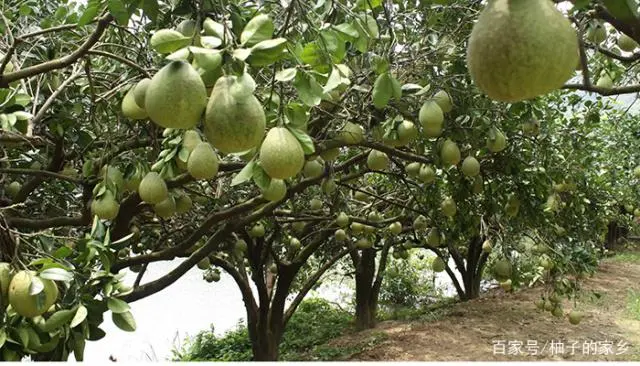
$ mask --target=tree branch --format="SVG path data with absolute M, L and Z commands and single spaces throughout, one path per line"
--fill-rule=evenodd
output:
M 114 19 L 111 14 L 107 14 L 99 19 L 96 29 L 80 47 L 70 54 L 61 58 L 49 61 L 9 73 L 3 74 L 0 75 L 0 88 L 7 88 L 10 83 L 22 79 L 54 70 L 66 67 L 72 64 L 81 57 L 85 55 L 94 44 L 96 44 L 110 23 Z

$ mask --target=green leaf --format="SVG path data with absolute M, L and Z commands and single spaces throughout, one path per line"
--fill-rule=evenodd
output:
M 85 9 L 77 24 L 79 26 L 83 26 L 89 23 L 97 16 L 101 2 L 100 0 L 89 0 Z
M 83 322 L 87 317 L 88 313 L 87 309 L 84 305 L 80 304 L 72 320 L 71 319 L 70 328 L 74 328 Z
M 154 22 L 155 22 L 159 13 L 159 8 L 158 1 L 156 0 L 142 0 L 141 5 L 138 6 L 143 10 L 144 14 Z
M 160 29 L 153 34 L 150 39 L 150 47 L 155 51 L 161 54 L 169 54 L 174 52 L 187 46 L 191 43 L 191 37 L 186 37 L 181 33 L 175 30 L 171 29 Z
M 391 79 L 392 86 L 393 96 L 396 100 L 400 100 L 402 96 L 402 87 L 399 81 L 392 75 L 390 75 Z
M 285 82 L 290 81 L 294 79 L 297 73 L 297 68 L 287 68 L 276 72 L 275 79 L 276 81 Z
M 299 97 L 305 105 L 313 106 L 318 105 L 321 101 L 324 94 L 321 85 L 317 82 L 315 78 L 307 73 L 303 72 L 298 72 L 295 79 L 294 84 L 298 92 Z
M 25 348 L 28 347 L 29 341 L 29 333 L 25 327 L 21 327 L 17 329 L 17 334 L 20 342 Z
M 53 253 L 53 255 L 54 257 L 60 259 L 65 258 L 74 252 L 73 251 L 73 250 L 67 246 L 63 246 L 59 248 Z
M 37 277 L 33 277 L 30 286 L 29 291 L 29 295 L 34 296 L 40 294 L 44 289 L 44 284 L 41 279 Z
M 378 109 L 383 109 L 388 103 L 393 95 L 393 83 L 391 79 L 391 75 L 388 73 L 384 73 L 379 75 L 374 84 L 374 87 L 372 92 L 372 96 L 374 107 Z
M 309 109 L 307 106 L 297 103 L 289 103 L 285 109 L 285 113 L 286 119 L 289 125 L 302 131 L 306 131 L 309 118 Z
M 39 275 L 42 278 L 57 281 L 63 281 L 68 282 L 73 280 L 73 274 L 61 268 L 49 268 L 42 271 Z
M 111 297 L 107 299 L 107 303 L 109 310 L 110 310 L 114 313 L 122 313 L 126 312 L 130 310 L 130 306 L 124 301 L 117 298 L 115 298 Z
M 136 327 L 135 320 L 132 315 L 129 311 L 121 313 L 112 313 L 112 318 L 113 322 L 116 326 L 122 330 L 129 332 L 135 331 Z
M 636 0 L 603 0 L 603 2 L 608 11 L 615 17 L 623 21 L 630 21 L 638 19 L 638 5 Z
M 116 245 L 127 241 L 132 237 L 134 236 L 134 233 L 130 233 L 130 234 L 119 239 L 117 241 L 111 242 L 111 245 Z
M 84 355 L 85 346 L 86 342 L 82 333 L 77 332 L 73 332 L 73 351 L 75 359 L 79 362 L 83 361 Z
M 297 138 L 301 145 L 306 155 L 307 154 L 313 154 L 315 151 L 313 140 L 308 134 L 298 129 L 287 126 L 288 130 Z
M 0 329 L 0 349 L 5 344 L 7 337 L 5 329 Z
M 382 4 L 382 0 L 357 0 L 355 7 L 356 9 L 361 10 L 374 9 L 381 6 Z
M 265 190 L 269 187 L 271 180 L 271 179 L 259 164 L 256 164 L 253 170 L 253 175 L 252 177 L 254 182 L 261 190 Z
M 120 25 L 127 26 L 131 14 L 128 10 L 123 0 L 109 0 L 108 5 L 109 12 L 113 15 L 116 20 Z
M 259 42 L 251 48 L 251 53 L 247 61 L 250 65 L 257 67 L 264 67 L 272 64 L 278 60 L 286 48 L 287 40 L 284 38 L 279 38 L 275 39 L 271 39 Z
M 256 163 L 255 160 L 251 160 L 233 179 L 231 183 L 231 186 L 235 186 L 243 183 L 248 181 L 252 178 L 253 174 L 253 170 Z
M 260 14 L 251 19 L 246 25 L 243 30 L 240 37 L 241 44 L 245 46 L 252 46 L 260 42 L 271 38 L 275 29 L 273 22 L 267 14 Z
M 359 33 L 357 29 L 353 24 L 347 23 L 343 23 L 332 27 L 334 29 L 352 40 L 358 38 L 360 34 Z
M 221 46 L 223 42 L 220 38 L 213 36 L 201 36 L 200 38 L 200 42 L 204 48 L 212 49 L 217 48 Z
M 51 315 L 46 321 L 42 329 L 46 332 L 51 332 L 65 325 L 71 321 L 74 317 L 76 312 L 75 310 L 63 309 L 65 310 L 60 310 Z
M 194 61 L 197 66 L 206 70 L 214 70 L 218 68 L 222 65 L 223 58 L 222 57 L 222 51 L 218 50 L 196 47 L 189 47 L 189 49 L 194 56 Z

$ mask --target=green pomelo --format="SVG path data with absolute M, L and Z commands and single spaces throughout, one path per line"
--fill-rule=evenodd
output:
M 9 302 L 12 307 L 19 315 L 32 318 L 43 314 L 56 302 L 58 295 L 58 289 L 55 283 L 51 280 L 39 278 L 45 288 L 38 294 L 34 295 L 30 295 L 30 289 L 32 281 L 36 276 L 35 272 L 29 271 L 20 271 L 14 275 L 9 285 L 8 294 Z
M 193 129 L 198 123 L 206 106 L 206 88 L 200 77 L 190 64 L 182 61 L 173 61 L 161 69 L 150 81 L 147 88 L 145 98 L 145 109 L 152 121 L 165 128 L 186 129 Z
M 134 100 L 136 104 L 140 109 L 144 110 L 145 106 L 145 101 L 147 89 L 151 81 L 152 80 L 148 78 L 144 78 L 139 81 L 133 88 L 133 94 Z
M 461 168 L 464 175 L 470 177 L 474 177 L 479 175 L 480 171 L 480 165 L 478 161 L 475 157 L 469 156 L 465 158 L 462 164 Z
M 638 43 L 633 39 L 625 34 L 621 34 L 617 41 L 617 43 L 621 50 L 628 52 L 632 52 L 638 47 Z
M 18 182 L 14 181 L 12 182 L 6 186 L 5 191 L 8 197 L 12 199 L 14 199 L 20 191 L 22 189 L 22 185 Z
M 432 266 L 431 266 L 433 271 L 439 273 L 439 272 L 443 272 L 445 269 L 445 264 L 441 257 L 436 257 L 432 262 Z
M 343 241 L 347 240 L 348 237 L 344 229 L 339 229 L 335 231 L 334 236 L 337 241 Z
M 460 151 L 456 143 L 448 139 L 443 143 L 440 154 L 442 162 L 446 165 L 449 166 L 457 165 L 460 161 L 461 157 Z
M 418 179 L 424 183 L 428 184 L 433 182 L 436 178 L 436 174 L 432 167 L 428 165 L 422 165 L 419 170 Z
M 0 265 L 0 302 L 1 306 L 6 307 L 8 304 L 8 291 L 11 280 L 11 265 L 3 261 Z
M 413 162 L 408 164 L 405 166 L 405 171 L 407 175 L 414 178 L 418 176 L 419 173 L 421 168 L 421 164 L 417 162 Z
M 451 217 L 455 215 L 457 211 L 457 207 L 455 202 L 452 198 L 448 197 L 441 203 L 441 210 L 444 215 L 448 217 Z
M 424 136 L 432 138 L 439 137 L 442 133 L 443 126 L 444 122 L 444 117 L 443 112 L 439 105 L 435 101 L 429 100 L 423 104 L 419 112 L 419 121 L 422 127 Z
M 388 166 L 390 161 L 386 153 L 375 150 L 370 150 L 372 151 L 368 154 L 367 161 L 367 167 L 372 170 L 385 170 Z
M 332 161 L 336 160 L 340 153 L 340 149 L 338 148 L 333 148 L 324 151 L 320 153 L 320 157 L 326 161 Z
M 347 214 L 343 212 L 341 212 L 337 215 L 336 219 L 336 223 L 339 227 L 344 228 L 349 224 L 349 218 Z
M 361 249 L 368 249 L 373 247 L 373 243 L 367 239 L 365 238 L 361 238 L 357 240 L 356 244 L 356 248 Z
M 431 246 L 436 247 L 440 246 L 441 238 L 440 234 L 437 228 L 433 228 L 428 232 L 426 240 L 427 244 Z
M 160 176 L 157 172 L 148 172 L 139 184 L 138 191 L 141 199 L 145 202 L 151 204 L 155 204 L 159 203 L 163 201 L 167 198 L 168 194 L 168 190 L 165 182 Z
M 196 179 L 208 180 L 214 178 L 218 172 L 219 164 L 218 158 L 215 152 L 209 143 L 205 142 L 200 142 L 194 149 L 189 156 L 187 168 L 190 175 Z
M 506 139 L 503 133 L 498 129 L 494 127 L 494 137 L 488 136 L 486 141 L 487 147 L 490 151 L 496 153 L 501 151 L 505 149 L 507 145 Z
M 302 170 L 305 160 L 304 152 L 299 142 L 293 134 L 287 129 L 283 127 L 273 127 L 267 134 L 260 149 L 259 159 L 262 167 L 267 174 L 272 178 L 283 179 L 287 179 L 296 175 Z
M 446 113 L 450 112 L 453 108 L 452 100 L 451 100 L 450 96 L 446 91 L 442 90 L 439 90 L 433 97 L 433 99 L 438 105 L 444 113 Z
M 596 44 L 599 44 L 603 42 L 607 37 L 607 33 L 606 29 L 602 23 L 599 22 L 594 25 L 589 27 L 589 28 L 586 35 L 587 40 L 588 40 Z
M 574 72 L 579 57 L 578 40 L 576 32 L 569 21 L 556 8 L 554 2 L 547 0 L 491 0 L 481 13 L 477 22 L 474 26 L 468 43 L 467 54 L 467 64 L 472 78 L 478 87 L 491 99 L 507 102 L 515 102 L 532 98 L 545 94 L 562 87 Z
M 263 137 L 266 124 L 266 118 L 265 113 L 257 98 L 253 94 L 233 92 L 239 88 L 243 88 L 235 76 L 225 76 L 218 79 L 211 94 L 206 110 L 204 129 L 205 134 L 210 143 L 223 153 L 237 153 L 246 151 L 258 146 Z
M 338 135 L 338 139 L 346 144 L 357 144 L 364 141 L 364 128 L 357 124 L 351 122 L 347 122 Z
M 499 281 L 504 281 L 510 278 L 512 274 L 512 266 L 510 262 L 506 259 L 503 259 L 496 262 L 493 267 L 493 270 L 495 278 Z
M 286 196 L 287 190 L 286 183 L 281 179 L 276 179 L 272 178 L 268 187 L 268 188 L 262 191 L 262 194 L 264 198 L 270 201 L 278 201 L 282 199 Z
M 175 197 L 176 211 L 178 214 L 182 214 L 187 212 L 190 211 L 193 205 L 193 201 L 189 195 L 185 193 L 180 193 L 182 194 L 179 194 Z
M 403 120 L 397 127 L 398 140 L 400 145 L 404 146 L 409 144 L 417 138 L 419 133 L 414 123 L 407 120 Z
M 313 159 L 305 162 L 303 169 L 303 176 L 306 178 L 315 178 L 321 176 L 324 172 L 324 164 L 321 160 L 317 159 Z
M 125 117 L 133 120 L 137 120 L 146 119 L 148 115 L 145 109 L 138 106 L 135 101 L 134 94 L 134 88 L 130 88 L 127 92 L 123 98 L 121 108 L 122 112 Z
M 177 212 L 177 207 L 176 202 L 173 196 L 168 195 L 166 199 L 154 205 L 153 208 L 154 212 L 161 218 L 166 219 L 170 217 Z
M 93 200 L 91 204 L 91 210 L 93 214 L 104 220 L 111 220 L 117 217 L 119 211 L 120 205 L 116 200 L 112 192 L 107 189 L 104 194 L 98 198 Z

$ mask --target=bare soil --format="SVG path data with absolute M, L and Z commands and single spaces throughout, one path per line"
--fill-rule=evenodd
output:
M 640 325 L 639 314 L 629 310 L 629 300 L 634 294 L 640 294 L 640 263 L 628 263 L 609 259 L 603 263 L 596 275 L 583 281 L 583 294 L 576 306 L 586 315 L 579 325 L 571 325 L 566 318 L 556 318 L 535 308 L 533 301 L 540 297 L 543 288 L 524 289 L 515 293 L 506 293 L 501 290 L 490 291 L 477 300 L 455 304 L 446 315 L 435 321 L 388 321 L 380 323 L 377 328 L 349 335 L 333 340 L 329 345 L 346 348 L 351 344 L 361 344 L 367 338 L 380 337 L 383 332 L 384 341 L 367 350 L 351 356 L 349 360 L 372 361 L 487 361 L 500 360 L 522 361 L 555 360 L 578 361 L 614 360 L 621 361 L 640 360 Z M 564 305 L 565 313 L 574 307 L 566 300 Z

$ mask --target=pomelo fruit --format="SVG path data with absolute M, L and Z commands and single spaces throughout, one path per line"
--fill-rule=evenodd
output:
M 209 143 L 205 142 L 200 142 L 194 149 L 189 156 L 187 167 L 189 174 L 196 179 L 203 180 L 208 180 L 214 178 L 218 172 L 219 164 L 218 158 L 215 152 Z
M 582 312 L 574 310 L 572 310 L 568 315 L 569 322 L 573 325 L 576 325 L 580 323 L 582 319 L 584 314 Z
M 324 162 L 320 159 L 313 159 L 305 162 L 302 173 L 305 178 L 315 178 L 321 176 L 324 172 Z
M 450 96 L 446 91 L 442 90 L 439 90 L 433 97 L 433 99 L 438 105 L 444 113 L 446 113 L 450 112 L 453 108 L 453 106 L 452 101 Z
M 506 102 L 515 102 L 546 94 L 561 87 L 572 76 L 579 58 L 578 41 L 577 34 L 571 24 L 556 7 L 554 3 L 548 0 L 494 0 L 487 3 L 472 30 L 467 49 L 467 63 L 473 82 L 491 99 Z
M 418 231 L 425 230 L 427 227 L 427 220 L 425 216 L 424 215 L 420 215 L 416 217 L 413 222 L 413 226 L 414 230 Z
M 348 237 L 344 229 L 339 229 L 335 231 L 334 236 L 337 241 L 343 241 L 347 240 Z
M 432 268 L 433 271 L 437 273 L 442 272 L 445 270 L 445 264 L 441 257 L 437 257 L 433 259 L 431 268 Z
M 388 228 L 391 234 L 397 235 L 401 233 L 402 231 L 402 225 L 400 222 L 396 221 L 396 222 L 391 223 Z
M 421 168 L 421 164 L 417 162 L 413 162 L 408 164 L 405 166 L 405 171 L 407 175 L 414 178 L 417 177 Z
M 446 166 L 450 166 L 457 165 L 460 161 L 461 157 L 459 148 L 458 148 L 457 144 L 449 139 L 447 139 L 443 144 L 440 152 L 440 156 L 442 161 Z
M 5 189 L 6 194 L 9 198 L 14 199 L 20 191 L 22 189 L 22 185 L 17 181 L 13 181 L 7 185 Z
M 122 101 L 121 108 L 122 112 L 125 117 L 134 120 L 138 120 L 145 119 L 149 116 L 146 111 L 143 107 L 138 106 L 135 101 L 134 94 L 134 86 L 127 91 Z
M 618 37 L 617 43 L 620 49 L 627 52 L 632 52 L 638 47 L 638 43 L 635 40 L 623 33 Z
M 501 259 L 496 262 L 493 267 L 493 271 L 495 278 L 499 281 L 505 281 L 511 277 L 512 273 L 512 266 L 510 262 L 506 259 Z
M 265 234 L 265 228 L 263 224 L 261 223 L 257 223 L 251 228 L 249 234 L 253 237 L 263 237 Z
M 597 80 L 596 85 L 598 87 L 606 89 L 610 89 L 613 88 L 613 81 L 609 74 L 605 73 Z
M 242 80 L 234 76 L 223 76 L 216 81 L 207 105 L 204 126 L 204 132 L 209 142 L 223 153 L 237 153 L 249 150 L 259 145 L 264 135 L 266 123 L 265 112 L 257 98 L 253 95 L 250 88 L 243 84 Z
M 195 35 L 196 29 L 196 23 L 194 20 L 190 19 L 186 19 L 182 21 L 176 26 L 176 30 L 186 37 L 191 37 Z
M 427 244 L 431 246 L 436 247 L 440 246 L 441 241 L 441 237 L 439 232 L 437 228 L 432 228 L 428 233 L 426 239 Z
M 439 137 L 442 133 L 444 121 L 444 117 L 443 112 L 439 105 L 433 100 L 429 100 L 424 103 L 419 111 L 419 121 L 422 127 L 422 131 L 424 136 L 432 138 Z
M 55 283 L 51 280 L 39 278 L 44 286 L 43 291 L 35 295 L 30 295 L 30 290 L 31 284 L 37 274 L 32 271 L 19 271 L 13 277 L 9 285 L 8 294 L 9 303 L 12 307 L 19 315 L 32 318 L 43 314 L 56 302 L 59 292 Z
M 325 150 L 321 154 L 320 152 L 320 157 L 326 161 L 332 161 L 336 160 L 340 153 L 340 149 L 338 148 L 333 148 Z
M 365 238 L 361 238 L 357 240 L 356 244 L 356 248 L 361 249 L 368 249 L 373 247 L 373 243 L 367 239 Z
M 164 219 L 167 219 L 176 213 L 177 207 L 175 199 L 172 195 L 168 195 L 164 200 L 154 205 L 153 208 L 154 212 L 160 217 Z
M 506 139 L 503 133 L 499 129 L 494 127 L 487 137 L 486 144 L 488 149 L 492 152 L 496 153 L 501 151 L 505 149 L 507 145 Z
M 511 291 L 512 287 L 512 282 L 511 278 L 506 280 L 499 283 L 500 287 L 506 292 L 507 292 Z
M 349 222 L 349 217 L 345 212 L 341 212 L 337 215 L 336 219 L 336 223 L 339 227 L 344 228 L 348 226 Z
M 607 31 L 602 22 L 597 22 L 592 24 L 587 31 L 586 38 L 590 41 L 596 44 L 602 43 L 607 37 Z
M 464 159 L 464 160 L 461 167 L 462 171 L 465 176 L 472 177 L 479 175 L 480 171 L 480 165 L 478 161 L 475 157 L 469 156 Z
M 436 178 L 436 174 L 433 168 L 429 165 L 423 164 L 420 168 L 418 176 L 419 180 L 426 184 L 432 183 Z
M 356 234 L 361 233 L 364 229 L 364 225 L 358 222 L 352 222 L 350 226 L 350 230 L 354 233 Z
M 482 245 L 482 248 L 483 252 L 487 253 L 491 253 L 493 248 L 490 240 L 485 240 Z
M 207 257 L 205 257 L 197 263 L 197 267 L 202 270 L 204 270 L 209 269 L 211 265 L 210 263 L 210 259 Z
M 337 189 L 337 185 L 332 177 L 328 177 L 322 180 L 321 187 L 322 191 L 326 194 L 332 194 Z
M 198 123 L 206 106 L 206 88 L 199 75 L 190 64 L 183 61 L 172 61 L 161 69 L 153 77 L 147 86 L 145 97 L 145 109 L 152 121 L 164 128 L 187 129 L 194 128 Z
M 261 165 L 264 170 L 271 178 L 286 179 L 295 176 L 302 170 L 305 160 L 304 152 L 299 142 L 296 138 L 289 130 L 284 127 L 273 127 L 267 134 L 262 144 L 259 157 Z
M 163 201 L 167 198 L 168 194 L 168 190 L 165 182 L 160 176 L 157 172 L 148 172 L 139 184 L 138 191 L 141 199 L 145 202 L 151 204 L 155 204 L 159 203 Z
M 2 307 L 6 307 L 8 304 L 8 291 L 11 279 L 11 265 L 5 262 L 1 262 L 0 265 L 0 303 Z
M 367 167 L 372 170 L 385 170 L 388 166 L 390 161 L 386 153 L 376 150 L 371 150 L 367 158 Z
M 186 130 L 183 135 L 182 144 L 182 146 L 186 149 L 191 153 L 196 147 L 196 146 L 202 142 L 202 140 L 199 134 L 196 130 Z
M 175 197 L 176 211 L 178 214 L 183 214 L 191 210 L 192 206 L 193 206 L 193 202 L 191 198 L 187 193 L 181 192 L 182 193 L 176 195 Z
M 314 198 L 310 200 L 310 208 L 311 210 L 316 211 L 322 209 L 323 204 L 322 200 L 321 200 L 317 198 Z
M 145 102 L 146 92 L 148 87 L 151 80 L 150 78 L 141 79 L 133 88 L 132 87 L 134 100 L 136 104 L 140 109 L 144 110 L 145 106 Z M 146 110 L 145 113 L 146 115 Z
M 442 201 L 441 206 L 441 210 L 444 215 L 448 217 L 451 217 L 455 215 L 457 211 L 457 207 L 455 202 L 451 197 L 447 197 Z
M 120 205 L 116 200 L 114 194 L 110 190 L 106 190 L 104 194 L 97 198 L 93 199 L 91 206 L 91 210 L 93 214 L 104 220 L 111 220 L 117 217 L 119 211 Z
M 365 132 L 363 127 L 357 124 L 351 122 L 347 122 L 338 134 L 338 139 L 346 144 L 357 144 L 364 141 L 364 136 Z
M 122 188 L 124 185 L 124 178 L 122 172 L 116 166 L 108 165 L 104 165 L 101 170 L 101 174 L 106 180 L 110 181 L 118 188 Z
M 414 123 L 408 120 L 404 120 L 397 126 L 396 130 L 398 137 L 398 141 L 401 146 L 407 145 L 414 141 L 418 136 L 419 133 Z
M 286 184 L 284 180 L 275 178 L 272 178 L 269 185 L 266 189 L 261 192 L 264 198 L 270 201 L 278 201 L 282 199 L 286 196 L 287 190 Z

